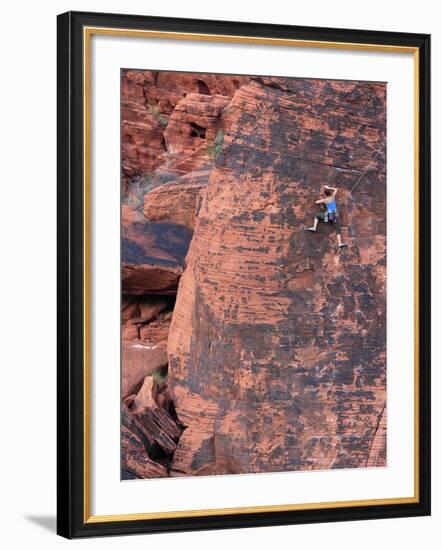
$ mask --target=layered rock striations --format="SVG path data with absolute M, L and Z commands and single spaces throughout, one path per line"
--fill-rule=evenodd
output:
M 185 259 L 191 240 L 201 194 L 209 179 L 214 162 L 214 155 L 222 136 L 220 132 L 222 112 L 240 86 L 249 81 L 249 77 L 231 77 L 143 71 L 122 71 L 122 228 L 121 251 L 122 307 L 122 390 L 123 410 L 122 446 L 122 478 L 127 479 L 167 476 L 171 460 L 183 428 L 176 416 L 167 383 L 167 341 L 179 280 L 185 267 Z
M 170 153 L 188 147 L 189 151 L 195 148 L 200 138 L 190 134 L 199 128 L 207 128 L 210 134 L 217 117 L 216 113 L 241 85 L 249 81 L 249 76 L 224 76 L 207 74 L 130 70 L 123 70 L 121 79 L 122 113 L 122 160 L 123 190 L 130 178 L 148 173 L 152 175 L 160 166 L 165 170 L 167 164 L 171 162 Z M 207 118 L 210 126 L 205 126 Z M 192 170 L 196 167 L 188 164 Z
M 385 229 L 385 84 L 377 83 L 124 71 L 122 78 L 122 160 L 123 216 L 122 243 L 123 398 L 126 410 L 123 435 L 123 477 L 131 478 L 381 466 L 386 465 Z M 339 188 L 338 204 L 346 249 L 338 250 L 333 227 L 321 223 L 316 234 L 307 231 L 318 208 L 314 203 L 324 183 Z
M 384 84 L 256 78 L 238 90 L 223 115 L 224 144 L 204 193 L 184 271 L 181 278 L 168 341 L 170 389 L 179 421 L 186 426 L 173 458 L 171 475 L 195 475 L 358 467 L 385 464 L 385 455 L 378 453 L 375 465 L 369 457 L 385 407 L 385 122 L 385 88 Z M 347 249 L 337 250 L 333 227 L 320 226 L 317 235 L 304 230 L 312 223 L 315 210 L 314 201 L 324 183 L 341 189 L 338 196 Z M 374 167 L 350 197 L 349 190 L 372 162 Z

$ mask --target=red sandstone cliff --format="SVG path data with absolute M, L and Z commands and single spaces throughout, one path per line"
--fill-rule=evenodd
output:
M 183 271 L 202 191 L 208 183 L 220 134 L 222 112 L 240 86 L 250 81 L 249 77 L 227 77 L 174 73 L 158 73 L 147 71 L 123 71 L 122 76 L 122 252 L 122 398 L 125 409 L 122 436 L 122 477 L 128 479 L 166 475 L 182 427 L 176 416 L 167 385 L 167 341 L 178 283 Z M 142 394 L 147 405 L 143 414 L 139 406 Z M 162 467 L 155 470 L 150 461 Z
M 208 131 L 209 137 L 221 109 L 225 103 L 222 98 L 230 99 L 241 85 L 249 81 L 249 77 L 239 76 L 222 76 L 206 74 L 151 71 L 126 70 L 122 72 L 122 109 L 121 113 L 122 123 L 122 158 L 123 188 L 128 178 L 147 173 L 152 174 L 159 166 L 166 170 L 171 162 L 174 153 L 182 152 L 181 160 L 185 160 L 187 156 L 193 156 L 200 140 L 192 132 L 205 127 Z M 187 171 L 195 170 L 195 165 L 188 164 Z M 207 108 L 206 101 L 216 106 Z M 173 148 L 172 154 L 169 147 Z
M 132 176 L 153 169 L 152 188 L 146 191 L 136 217 L 130 212 L 124 217 L 123 274 L 126 314 L 123 331 L 132 353 L 139 345 L 151 348 L 141 359 L 123 359 L 123 396 L 131 408 L 158 364 L 169 372 L 166 381 L 152 385 L 156 410 L 159 402 L 178 428 L 171 443 L 165 437 L 156 461 L 171 475 L 193 475 L 374 466 L 386 465 L 385 242 L 385 85 L 378 83 L 344 82 L 275 78 L 248 78 L 127 71 L 123 77 L 123 130 L 125 126 L 125 108 L 131 107 L 130 119 L 142 120 L 123 131 L 123 186 L 126 190 Z M 314 202 L 323 184 L 337 186 L 344 240 L 350 246 L 338 251 L 332 227 L 320 225 L 317 235 L 305 231 L 316 212 Z M 167 120 L 151 131 L 145 98 L 157 102 Z M 139 473 L 133 474 L 133 463 L 140 450 L 129 451 L 126 425 L 127 476 L 143 477 L 152 465 L 144 460 Z M 146 314 L 161 294 L 169 302 L 153 317 Z M 155 430 L 171 431 L 170 422 L 156 416 Z M 349 190 L 371 162 L 373 167 L 350 196 Z M 152 460 L 157 444 L 145 447 L 148 459 Z

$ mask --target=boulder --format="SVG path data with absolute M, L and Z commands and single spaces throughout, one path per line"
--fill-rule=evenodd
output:
M 184 226 L 193 232 L 197 210 L 200 203 L 200 194 L 207 184 L 210 174 L 210 170 L 199 170 L 182 176 L 175 180 L 167 183 L 151 191 L 144 196 L 144 215 L 150 222 L 166 222 Z
M 140 312 L 138 300 L 136 296 L 124 295 L 122 297 L 122 302 L 121 306 L 122 312 L 122 317 L 123 323 L 127 321 L 131 318 L 139 316 Z
M 122 425 L 121 436 L 121 471 L 123 480 L 132 479 L 157 478 L 167 477 L 167 471 L 165 467 L 149 458 L 142 442 L 133 432 L 126 427 Z
M 168 301 L 161 297 L 143 297 L 139 303 L 139 309 L 142 319 L 147 322 L 154 318 L 168 307 Z
M 141 386 L 146 376 L 154 370 L 163 367 L 167 367 L 168 361 L 165 341 L 156 343 L 147 343 L 135 340 L 127 341 L 123 340 L 122 347 L 122 367 L 121 394 L 123 399 L 133 393 L 136 393 Z
M 143 384 L 137 394 L 135 398 L 131 407 L 132 412 L 137 413 L 144 411 L 148 407 L 152 408 L 157 406 L 154 396 L 154 380 L 152 376 L 147 376 L 144 380 Z
M 139 340 L 140 334 L 140 330 L 138 326 L 132 323 L 129 322 L 122 325 L 122 340 L 124 341 L 128 341 Z
M 170 320 L 158 319 L 140 327 L 139 338 L 144 341 L 152 342 L 167 341 L 168 336 L 170 327 Z
M 185 256 L 187 252 L 192 233 L 186 227 L 174 224 L 142 222 L 136 222 L 127 226 L 123 226 L 122 233 L 122 281 L 123 293 L 131 295 L 160 294 L 169 295 L 175 294 L 183 269 Z
M 173 455 L 176 449 L 176 443 L 180 438 L 182 431 L 171 414 L 164 408 L 159 405 L 156 398 L 159 390 L 157 385 L 152 376 L 147 376 L 144 381 L 131 407 L 131 412 L 134 416 L 135 420 L 141 424 L 142 428 L 142 432 L 146 434 L 147 439 L 154 442 L 167 455 Z

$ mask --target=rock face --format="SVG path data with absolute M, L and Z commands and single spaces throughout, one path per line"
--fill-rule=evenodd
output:
M 210 170 L 201 170 L 186 174 L 153 190 L 145 195 L 144 200 L 144 216 L 148 219 L 155 222 L 162 222 L 166 220 L 170 223 L 183 226 L 193 231 L 196 217 L 196 212 L 200 202 L 200 194 L 207 183 L 210 175 Z
M 366 466 L 385 408 L 385 149 L 385 84 L 257 78 L 237 91 L 223 114 L 224 144 L 203 197 L 179 290 L 168 341 L 169 363 L 169 386 L 179 420 L 186 426 L 175 453 L 171 470 L 172 476 L 359 467 Z M 317 234 L 304 231 L 312 222 L 317 207 L 313 204 L 324 184 L 339 187 L 338 201 L 347 249 L 337 250 L 333 227 L 321 225 Z M 373 168 L 350 197 L 349 190 L 373 160 Z M 380 451 L 375 465 L 385 465 L 385 456 Z
M 386 466 L 386 370 L 385 313 L 386 87 L 380 83 L 211 75 L 128 70 L 122 72 L 122 311 L 123 380 L 122 479 L 150 477 Z M 319 207 L 314 204 L 324 184 L 339 188 L 337 199 L 345 249 L 337 250 L 333 225 L 320 223 L 317 234 L 306 231 Z
M 154 224 L 147 222 L 134 222 L 127 226 L 123 226 L 121 246 L 122 254 L 122 283 L 125 292 L 132 294 L 176 294 L 177 285 L 183 269 L 184 260 L 191 238 L 191 233 L 186 227 L 168 223 Z
M 250 80 L 250 77 L 238 76 L 230 77 L 206 74 L 180 73 L 152 71 L 124 70 L 122 74 L 122 156 L 123 190 L 128 179 L 141 174 L 153 172 L 164 163 L 170 153 L 167 149 L 167 141 L 181 149 L 184 143 L 178 137 L 187 134 L 191 138 L 191 122 L 197 122 L 189 111 L 192 105 L 186 109 L 188 95 L 197 94 L 201 100 L 192 102 L 198 112 L 195 119 L 204 117 L 204 102 L 212 103 L 212 95 L 231 98 L 239 87 Z M 172 114 L 174 131 L 169 130 L 166 139 L 165 132 Z M 188 139 L 185 146 L 192 147 L 192 142 L 199 143 L 194 139 Z M 213 109 L 209 107 L 207 119 L 213 119 Z M 186 118 L 186 124 L 180 124 L 176 119 L 181 119 Z M 176 107 L 184 98 L 178 112 L 174 112 Z M 221 105 L 219 97 L 214 103 Z
M 122 408 L 122 475 L 123 479 L 162 477 L 167 477 L 167 469 L 163 463 L 167 461 L 167 456 L 175 451 L 176 444 L 181 432 L 171 417 L 165 410 L 158 407 L 154 399 L 150 399 L 153 408 L 144 408 L 136 412 L 131 412 L 125 404 Z
M 134 334 L 126 340 L 130 341 L 123 340 L 122 363 L 124 366 L 122 370 L 122 395 L 123 399 L 137 391 L 147 376 L 151 374 L 154 370 L 164 367 L 168 364 L 166 347 L 164 338 L 158 342 L 153 343 L 144 341 L 138 342 L 134 342 L 136 335 Z
M 250 81 L 249 77 L 230 77 L 142 71 L 122 71 L 122 239 L 121 243 L 122 311 L 122 381 L 121 394 L 123 405 L 122 451 L 122 478 L 127 479 L 169 476 L 169 467 L 183 428 L 177 418 L 167 385 L 167 341 L 178 283 L 185 266 L 185 258 L 191 240 L 201 194 L 208 182 L 214 162 L 215 154 L 222 141 L 221 126 L 222 112 L 240 86 Z
M 200 94 L 189 94 L 177 104 L 169 119 L 168 125 L 164 133 L 165 141 L 168 154 L 168 165 L 162 169 L 162 174 L 169 178 L 169 174 L 174 175 L 208 167 L 208 145 L 214 141 L 217 134 L 221 129 L 221 117 L 223 110 L 229 103 L 231 98 L 227 96 L 212 96 Z

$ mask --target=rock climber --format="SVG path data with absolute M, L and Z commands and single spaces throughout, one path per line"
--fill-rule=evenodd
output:
M 332 223 L 337 235 L 338 248 L 342 248 L 348 245 L 342 242 L 340 226 L 336 202 L 336 196 L 339 189 L 324 185 L 324 193 L 325 197 L 315 201 L 315 204 L 320 204 L 325 207 L 325 211 L 316 214 L 313 226 L 308 228 L 309 231 L 316 232 L 318 223 L 320 220 L 325 223 Z

